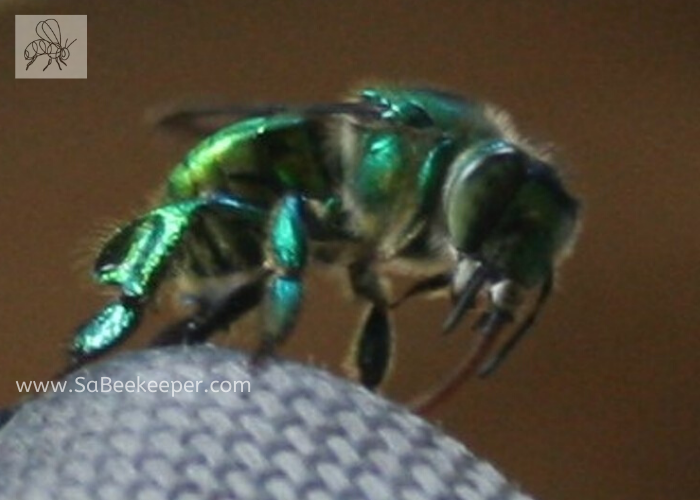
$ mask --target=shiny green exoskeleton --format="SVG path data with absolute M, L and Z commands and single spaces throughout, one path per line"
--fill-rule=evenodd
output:
M 158 206 L 120 229 L 104 246 L 93 270 L 98 283 L 117 286 L 121 295 L 78 330 L 72 349 L 78 361 L 100 354 L 120 342 L 137 327 L 145 309 L 163 283 L 171 277 L 218 278 L 216 292 L 195 293 L 193 297 L 196 313 L 161 333 L 155 343 L 201 342 L 259 304 L 262 317 L 262 339 L 257 358 L 269 354 L 293 329 L 302 303 L 304 269 L 314 261 L 346 267 L 353 291 L 370 306 L 355 343 L 354 360 L 362 384 L 374 388 L 384 379 L 392 349 L 389 310 L 411 295 L 445 290 L 456 302 L 442 329 L 451 332 L 481 294 L 489 303 L 477 324 L 482 338 L 471 358 L 485 372 L 493 368 L 529 329 L 551 288 L 556 266 L 575 240 L 578 206 L 547 159 L 518 137 L 504 116 L 487 105 L 431 89 L 377 87 L 361 90 L 342 103 L 301 107 L 270 106 L 244 109 L 246 116 L 205 138 L 171 172 Z M 417 283 L 397 301 L 390 301 L 382 277 L 391 271 L 417 276 Z M 241 114 L 241 108 L 178 112 L 162 122 L 167 125 L 193 125 L 207 115 Z M 489 361 L 483 358 L 491 342 L 510 322 L 515 324 L 513 335 Z M 530 290 L 539 297 L 525 307 Z

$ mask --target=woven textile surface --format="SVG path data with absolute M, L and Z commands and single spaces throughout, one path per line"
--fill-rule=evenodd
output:
M 267 499 L 349 500 L 504 499 L 529 499 L 510 485 L 487 463 L 476 458 L 460 444 L 415 415 L 355 385 L 311 367 L 275 359 L 251 373 L 245 355 L 232 350 L 201 346 L 170 348 L 129 353 L 83 369 L 68 377 L 65 391 L 43 395 L 22 404 L 0 430 L 0 499 L 141 500 Z M 133 381 L 133 392 L 117 391 L 86 392 L 106 381 Z M 208 388 L 229 388 L 225 382 L 250 381 L 250 392 L 214 392 Z M 199 383 L 198 391 L 171 392 L 178 386 L 172 381 Z M 168 391 L 149 391 L 148 381 L 167 381 Z

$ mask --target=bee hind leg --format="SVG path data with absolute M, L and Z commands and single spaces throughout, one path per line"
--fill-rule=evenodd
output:
M 121 294 L 118 299 L 110 303 L 94 316 L 78 328 L 71 347 L 72 367 L 76 368 L 88 360 L 96 358 L 122 342 L 137 328 L 144 310 L 166 276 L 168 267 L 176 255 L 183 238 L 196 219 L 197 213 L 208 207 L 221 207 L 232 211 L 243 219 L 264 221 L 264 210 L 245 201 L 229 196 L 213 195 L 209 197 L 178 202 L 161 206 L 123 227 L 105 244 L 96 260 L 93 274 L 98 283 L 119 287 Z
M 144 307 L 144 302 L 139 298 L 124 295 L 105 306 L 99 313 L 79 327 L 74 338 L 71 353 L 71 361 L 67 371 L 71 371 L 122 342 L 137 328 L 141 320 Z
M 168 326 L 159 333 L 152 342 L 151 346 L 162 346 L 184 344 L 198 344 L 206 342 L 213 334 L 233 323 L 246 313 L 260 304 L 263 296 L 265 273 L 260 273 L 245 284 L 233 286 L 214 301 L 204 301 L 198 304 L 198 309 L 194 314 Z

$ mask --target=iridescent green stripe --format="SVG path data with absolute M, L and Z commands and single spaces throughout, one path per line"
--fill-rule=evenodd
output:
M 294 325 L 298 315 L 303 297 L 303 285 L 297 278 L 277 277 L 270 282 L 267 293 L 264 320 L 264 332 L 267 337 L 267 342 L 279 342 L 285 337 Z
M 83 356 L 88 356 L 102 351 L 114 345 L 121 340 L 136 327 L 139 319 L 138 309 L 129 307 L 121 302 L 114 302 L 105 307 L 100 313 L 77 332 L 73 342 L 73 349 L 76 354 Z
M 204 204 L 205 200 L 193 200 L 191 201 L 170 205 L 155 210 L 147 215 L 135 230 L 126 257 L 119 265 L 101 270 L 96 276 L 97 281 L 106 284 L 118 284 L 122 289 L 124 294 L 130 296 L 141 296 L 148 292 L 157 273 L 165 259 L 170 253 L 173 247 L 181 238 L 184 230 L 190 225 L 193 213 Z
M 190 226 L 197 210 L 209 206 L 222 206 L 230 209 L 244 218 L 263 221 L 266 213 L 263 209 L 229 197 L 221 196 L 212 196 L 168 205 L 157 209 L 146 215 L 134 231 L 125 257 L 116 265 L 103 267 L 96 272 L 96 280 L 101 283 L 119 285 L 126 296 L 138 297 L 148 294 L 158 274 L 185 232 Z
M 275 215 L 271 230 L 271 240 L 272 252 L 275 264 L 287 272 L 301 270 L 306 265 L 307 255 L 307 242 L 301 213 L 302 209 L 302 200 L 298 197 L 288 197 L 283 200 L 282 205 Z

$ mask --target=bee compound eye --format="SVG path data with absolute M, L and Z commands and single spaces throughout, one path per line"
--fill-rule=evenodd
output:
M 525 155 L 504 141 L 490 141 L 474 146 L 458 156 L 453 165 L 447 183 L 443 205 L 450 238 L 457 249 L 468 254 L 477 254 L 490 233 L 497 224 L 526 179 L 527 163 Z

